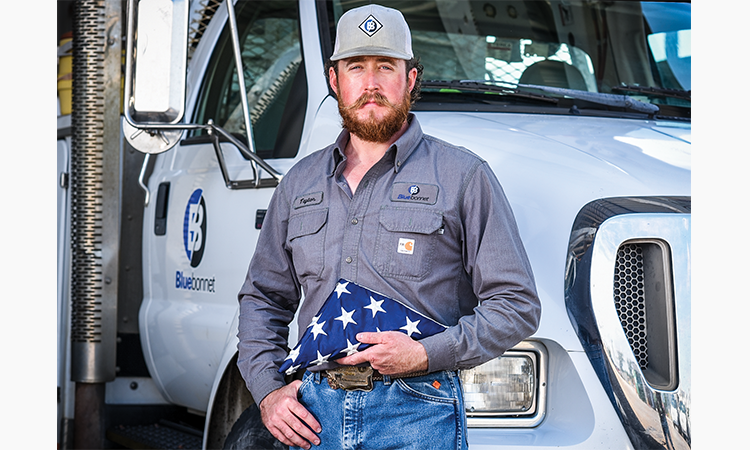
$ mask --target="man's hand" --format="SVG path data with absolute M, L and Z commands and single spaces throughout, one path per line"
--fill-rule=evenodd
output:
M 358 333 L 357 338 L 360 343 L 375 344 L 360 352 L 337 360 L 338 364 L 349 365 L 355 365 L 368 361 L 372 367 L 385 375 L 396 375 L 424 371 L 428 370 L 428 358 L 423 345 L 403 333 L 394 331 L 376 333 L 370 332 Z
M 313 430 L 318 433 L 322 430 L 320 425 L 314 417 L 298 400 L 297 396 L 301 381 L 297 380 L 268 394 L 260 404 L 261 418 L 267 429 L 283 444 L 310 449 L 310 442 L 316 445 L 320 445 L 320 440 Z

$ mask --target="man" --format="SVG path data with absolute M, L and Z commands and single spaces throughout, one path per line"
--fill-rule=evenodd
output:
M 327 448 L 466 448 L 466 418 L 457 370 L 474 367 L 498 356 L 536 330 L 541 309 L 532 274 L 510 207 L 489 165 L 469 151 L 423 134 L 417 118 L 409 112 L 412 101 L 418 94 L 419 68 L 412 55 L 410 31 L 400 11 L 370 4 L 344 13 L 338 24 L 335 49 L 327 68 L 330 85 L 337 96 L 344 129 L 334 144 L 303 159 L 283 178 L 271 201 L 245 283 L 240 292 L 239 358 L 238 364 L 269 431 L 285 445 L 309 448 L 311 444 Z M 372 346 L 335 361 L 312 367 L 302 377 L 287 384 L 278 369 L 287 356 L 288 326 L 299 306 L 299 335 L 303 333 L 340 279 L 345 279 L 392 298 L 447 327 L 444 331 L 417 341 L 398 331 L 358 333 L 359 343 Z M 334 389 L 330 381 L 345 366 L 369 366 L 374 370 L 372 390 Z M 431 439 L 423 443 L 427 431 Z

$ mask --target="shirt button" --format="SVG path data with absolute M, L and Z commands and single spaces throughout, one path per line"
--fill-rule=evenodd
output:
M 353 225 L 356 225 L 358 223 L 358 219 L 357 218 L 353 218 L 351 221 L 352 226 Z
M 346 263 L 349 264 L 353 261 L 352 258 L 353 257 L 347 257 L 345 260 Z

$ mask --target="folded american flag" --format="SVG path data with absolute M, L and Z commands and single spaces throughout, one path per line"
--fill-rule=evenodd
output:
M 400 331 L 417 340 L 445 331 L 446 327 L 396 301 L 349 281 L 341 279 L 322 307 L 314 317 L 296 346 L 282 363 L 279 372 L 290 375 L 301 369 L 322 364 L 362 351 L 371 345 L 357 342 L 356 335 L 360 332 Z

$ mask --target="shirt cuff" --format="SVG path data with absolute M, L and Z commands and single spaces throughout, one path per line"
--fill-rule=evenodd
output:
M 246 383 L 247 387 L 256 403 L 260 408 L 260 404 L 265 397 L 272 392 L 286 385 L 283 374 L 281 374 L 275 369 L 266 369 L 252 378 L 252 384 Z
M 454 344 L 448 332 L 442 332 L 423 339 L 419 341 L 425 349 L 428 357 L 428 369 L 429 373 L 447 370 L 456 370 L 457 366 L 457 361 Z

